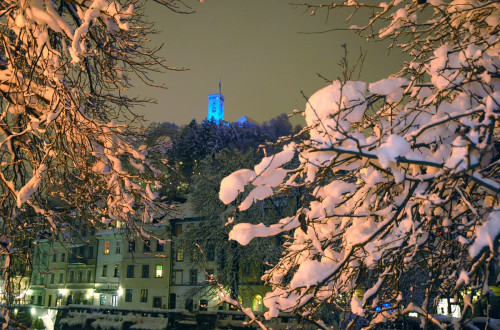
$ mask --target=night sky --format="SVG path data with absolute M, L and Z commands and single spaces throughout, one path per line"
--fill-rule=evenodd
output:
M 146 14 L 160 32 L 153 37 L 153 45 L 164 44 L 161 54 L 170 66 L 189 68 L 187 72 L 167 72 L 153 77 L 157 83 L 165 83 L 168 89 L 164 90 L 143 86 L 138 83 L 132 93 L 156 98 L 158 103 L 135 109 L 137 113 L 144 114 L 147 120 L 160 122 L 169 121 L 179 125 L 186 124 L 194 118 L 199 122 L 206 118 L 208 94 L 218 92 L 219 77 L 222 79 L 222 93 L 225 98 L 225 119 L 233 122 L 244 114 L 260 122 L 266 121 L 281 113 L 290 113 L 295 109 L 303 110 L 305 103 L 301 90 L 308 96 L 327 84 L 316 73 L 330 79 L 340 78 L 342 70 L 338 64 L 343 54 L 342 44 L 347 43 L 350 61 L 354 62 L 360 53 L 360 45 L 367 53 L 361 80 L 375 81 L 398 71 L 402 59 L 397 50 L 388 52 L 386 42 L 369 42 L 350 31 L 334 32 L 315 34 L 302 34 L 298 32 L 315 32 L 343 26 L 346 10 L 337 15 L 330 14 L 327 22 L 325 12 L 312 16 L 290 5 L 288 0 L 207 0 L 203 3 L 188 2 L 196 12 L 189 15 L 175 14 L 150 1 Z

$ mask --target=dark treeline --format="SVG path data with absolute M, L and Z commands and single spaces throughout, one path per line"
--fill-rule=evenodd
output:
M 282 114 L 259 126 L 248 123 L 228 123 L 220 124 L 213 122 L 205 121 L 198 123 L 194 119 L 188 124 L 180 127 L 170 122 L 152 123 L 148 130 L 148 140 L 149 144 L 159 141 L 164 141 L 163 157 L 159 160 L 163 163 L 162 170 L 169 179 L 164 181 L 169 183 L 161 188 L 160 195 L 173 202 L 184 202 L 187 194 L 191 192 L 194 184 L 193 176 L 199 173 L 199 163 L 208 157 L 215 158 L 216 155 L 224 150 L 229 151 L 237 150 L 243 153 L 253 153 L 255 159 L 262 156 L 262 150 L 259 150 L 259 146 L 270 141 L 275 142 L 279 137 L 289 135 L 293 132 L 301 129 L 300 125 L 293 128 L 286 114 Z

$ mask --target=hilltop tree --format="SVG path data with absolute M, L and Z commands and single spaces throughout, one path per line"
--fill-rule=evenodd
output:
M 161 144 L 164 155 L 160 155 L 158 160 L 164 164 L 158 165 L 162 170 L 163 175 L 169 178 L 168 183 L 159 190 L 159 194 L 170 200 L 182 201 L 186 199 L 187 195 L 191 192 L 196 180 L 194 177 L 201 173 L 197 165 L 207 157 L 214 157 L 224 149 L 233 150 L 239 150 L 245 153 L 250 150 L 255 151 L 259 146 L 267 141 L 276 141 L 277 137 L 291 133 L 292 127 L 287 115 L 281 114 L 260 126 L 237 123 L 225 123 L 221 125 L 213 121 L 205 121 L 198 123 L 193 119 L 189 124 L 179 127 L 170 123 L 152 123 L 148 129 L 148 145 Z
M 144 21 L 141 8 L 144 2 L 132 0 L 122 1 L 98 0 L 30 0 L 24 1 L 9 0 L 0 2 L 0 192 L 2 203 L 0 211 L 0 252 L 4 257 L 6 284 L 13 271 L 10 261 L 16 253 L 23 260 L 30 259 L 29 246 L 39 237 L 56 239 L 61 231 L 80 233 L 107 226 L 113 222 L 120 222 L 138 234 L 141 228 L 166 212 L 170 208 L 157 200 L 153 185 L 160 186 L 160 174 L 148 159 L 152 150 L 144 145 L 140 119 L 130 109 L 135 104 L 148 101 L 125 95 L 133 77 L 141 79 L 146 83 L 154 85 L 147 75 L 150 70 L 169 69 L 156 54 L 156 49 L 148 49 L 146 42 L 151 26 Z M 183 3 L 171 0 L 158 2 L 175 11 L 183 11 Z
M 499 200 L 500 186 L 500 138 L 499 13 L 498 2 L 483 0 L 460 1 L 393 1 L 376 4 L 352 1 L 299 5 L 312 13 L 352 8 L 355 17 L 363 11 L 371 13 L 366 25 L 351 25 L 351 29 L 368 38 L 389 39 L 411 58 L 401 69 L 386 79 L 370 84 L 350 80 L 351 68 L 345 67 L 343 78 L 334 81 L 308 98 L 304 112 L 309 138 L 301 142 L 283 140 L 284 150 L 264 159 L 252 169 L 238 170 L 221 181 L 220 199 L 227 204 L 233 203 L 241 192 L 251 192 L 238 208 L 240 213 L 248 208 L 248 201 L 260 201 L 296 187 L 303 187 L 302 206 L 295 215 L 268 226 L 241 223 L 237 214 L 229 237 L 245 245 L 255 237 L 272 236 L 293 230 L 284 246 L 285 253 L 264 278 L 273 289 L 265 298 L 266 317 L 275 317 L 280 312 L 298 312 L 325 328 L 330 325 L 321 318 L 323 308 L 327 306 L 342 316 L 340 327 L 353 328 L 362 321 L 370 328 L 412 312 L 417 313 L 424 325 L 431 323 L 444 328 L 442 320 L 433 316 L 433 309 L 439 298 L 451 297 L 463 302 L 462 316 L 453 322 L 460 326 L 469 320 L 478 294 L 487 304 L 486 313 L 492 313 L 489 286 L 499 279 L 493 275 L 499 266 L 500 212 Z M 301 162 L 295 166 L 289 165 L 296 155 Z

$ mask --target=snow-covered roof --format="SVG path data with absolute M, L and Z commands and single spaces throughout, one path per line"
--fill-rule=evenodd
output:
M 248 124 L 258 126 L 260 126 L 260 123 L 257 121 L 245 115 L 242 116 L 242 117 L 235 121 L 235 123 Z

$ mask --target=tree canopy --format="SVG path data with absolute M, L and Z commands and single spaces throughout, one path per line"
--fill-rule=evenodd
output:
M 152 26 L 144 21 L 141 8 L 145 2 L 137 1 L 79 0 L 75 1 L 63 0 L 9 0 L 0 2 L 0 193 L 2 204 L 0 211 L 0 253 L 6 257 L 4 264 L 8 269 L 10 256 L 20 254 L 29 259 L 31 243 L 40 238 L 69 238 L 63 232 L 81 233 L 118 222 L 137 233 L 144 233 L 140 228 L 160 217 L 170 208 L 157 200 L 156 188 L 161 186 L 160 173 L 148 159 L 152 150 L 144 144 L 141 120 L 130 111 L 133 105 L 147 101 L 127 94 L 133 76 L 153 85 L 147 74 L 152 70 L 175 69 L 166 66 L 153 49 L 147 47 L 147 36 Z M 183 11 L 183 3 L 175 1 L 156 1 L 175 11 Z
M 241 213 L 252 204 L 293 188 L 303 187 L 302 206 L 293 217 L 285 217 L 271 225 L 250 224 L 236 216 L 229 237 L 244 245 L 255 238 L 289 233 L 282 257 L 263 277 L 273 290 L 264 297 L 265 317 L 275 317 L 280 312 L 298 312 L 325 328 L 332 325 L 322 312 L 326 307 L 336 314 L 341 328 L 352 327 L 362 322 L 370 328 L 412 312 L 418 314 L 423 323 L 444 324 L 431 313 L 439 298 L 450 297 L 465 302 L 461 318 L 453 321 L 459 325 L 467 322 L 478 294 L 488 300 L 491 275 L 499 266 L 500 211 L 499 200 L 500 186 L 499 168 L 500 63 L 499 10 L 497 2 L 485 0 L 457 1 L 405 1 L 395 0 L 376 4 L 352 1 L 297 5 L 312 13 L 336 10 L 353 10 L 358 24 L 348 27 L 365 37 L 388 39 L 410 57 L 393 75 L 374 83 L 348 80 L 352 68 L 345 67 L 343 79 L 336 80 L 307 99 L 304 112 L 309 138 L 302 141 L 283 140 L 283 150 L 263 159 L 251 169 L 239 169 L 221 181 L 220 199 L 226 204 L 233 203 L 243 191 L 251 191 L 238 207 Z M 300 161 L 297 166 L 290 163 L 297 155 Z M 358 25 L 367 15 L 369 20 L 363 25 Z

